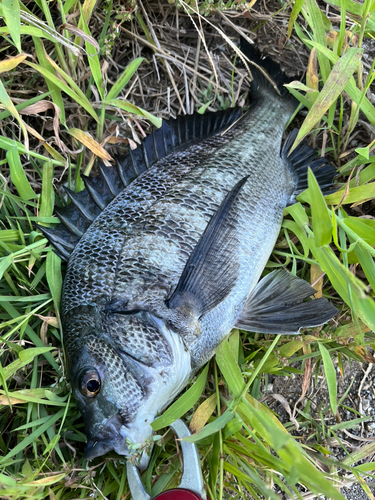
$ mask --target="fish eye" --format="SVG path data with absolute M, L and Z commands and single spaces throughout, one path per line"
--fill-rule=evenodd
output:
M 87 397 L 94 397 L 100 392 L 101 386 L 101 382 L 100 377 L 98 373 L 95 369 L 91 369 L 82 374 L 80 388 L 82 394 Z

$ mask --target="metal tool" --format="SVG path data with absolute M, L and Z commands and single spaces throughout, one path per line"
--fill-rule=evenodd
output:
M 183 467 L 183 471 L 180 484 L 177 488 L 163 492 L 152 499 L 154 500 L 206 500 L 206 495 L 204 489 L 204 483 L 196 444 L 184 441 L 180 442 L 182 451 Z M 133 500 L 151 500 L 150 496 L 146 491 L 141 481 L 139 471 L 137 467 L 128 462 L 127 467 L 127 476 L 129 486 Z M 180 420 L 176 420 L 171 426 L 179 438 L 190 436 L 189 428 Z

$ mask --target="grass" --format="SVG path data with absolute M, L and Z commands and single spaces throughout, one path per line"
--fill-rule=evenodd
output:
M 54 186 L 59 178 L 78 191 L 83 188 L 81 174 L 90 172 L 96 156 L 110 162 L 111 157 L 106 145 L 136 142 L 149 121 L 158 126 L 161 116 L 185 110 L 228 106 L 242 90 L 236 87 L 237 76 L 230 67 L 227 87 L 215 68 L 213 78 L 210 55 L 201 63 L 207 38 L 219 18 L 208 13 L 213 7 L 206 2 L 198 5 L 207 18 L 199 17 L 195 4 L 181 3 L 177 16 L 190 16 L 197 26 L 205 25 L 204 38 L 198 45 L 196 62 L 182 57 L 174 46 L 175 56 L 158 40 L 153 10 L 119 6 L 111 1 L 98 11 L 95 0 L 57 2 L 56 6 L 40 0 L 31 5 L 14 0 L 2 0 L 0 12 L 3 17 L 0 50 L 9 57 L 0 62 L 1 173 L 0 196 L 0 315 L 1 319 L 0 390 L 0 497 L 9 499 L 42 498 L 65 500 L 76 498 L 106 498 L 117 500 L 129 498 L 124 459 L 107 456 L 88 464 L 82 458 L 85 440 L 83 425 L 68 386 L 64 364 L 59 314 L 63 265 L 33 224 L 55 224 L 54 207 L 65 203 Z M 299 197 L 299 202 L 287 208 L 279 238 L 267 268 L 284 267 L 313 283 L 318 295 L 328 297 L 340 310 L 338 321 L 293 338 L 252 335 L 235 331 L 219 348 L 215 358 L 196 378 L 186 391 L 153 425 L 160 437 L 153 450 L 150 466 L 142 478 L 151 496 L 178 484 L 181 471 L 178 447 L 167 425 L 180 416 L 190 423 L 202 457 L 203 472 L 210 500 L 259 498 L 311 498 L 310 492 L 340 500 L 339 486 L 357 480 L 372 499 L 364 478 L 373 473 L 374 443 L 369 441 L 350 451 L 346 433 L 369 419 L 349 403 L 350 383 L 345 394 L 337 393 L 337 377 L 345 376 L 346 365 L 372 361 L 369 349 L 374 346 L 375 222 L 370 210 L 375 191 L 374 141 L 361 140 L 358 146 L 350 145 L 363 120 L 375 126 L 375 109 L 368 97 L 375 73 L 373 61 L 364 79 L 363 42 L 375 32 L 375 1 L 360 3 L 334 0 L 336 21 L 331 23 L 315 0 L 300 0 L 279 6 L 274 18 L 289 26 L 288 34 L 310 52 L 305 83 L 295 81 L 288 86 L 307 111 L 296 142 L 308 135 L 337 164 L 341 189 L 324 198 L 311 173 L 308 190 Z M 278 398 L 288 415 L 281 424 L 266 396 L 269 379 L 301 375 L 300 400 L 293 409 L 286 399 Z M 145 99 L 140 81 L 150 73 L 162 75 L 160 85 L 170 89 L 164 101 Z M 114 69 L 109 57 L 131 26 L 134 57 Z M 309 391 L 323 373 L 330 396 L 315 408 Z M 139 40 L 157 56 L 149 61 L 140 55 Z M 120 138 L 117 132 L 124 120 L 128 126 L 128 138 Z M 238 29 L 249 33 L 244 16 Z M 142 100 L 166 105 L 141 106 Z M 176 75 L 183 67 L 186 79 Z M 253 2 L 256 15 L 262 8 Z

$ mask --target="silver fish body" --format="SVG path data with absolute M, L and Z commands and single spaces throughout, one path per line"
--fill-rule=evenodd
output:
M 70 257 L 63 287 L 62 312 L 64 339 L 73 391 L 85 422 L 88 444 L 85 457 L 93 458 L 111 450 L 123 455 L 128 455 L 127 441 L 143 442 L 153 434 L 150 425 L 157 414 L 171 402 L 187 383 L 192 374 L 214 355 L 215 350 L 235 326 L 254 331 L 277 333 L 274 315 L 286 318 L 283 333 L 298 333 L 299 327 L 321 324 L 333 316 L 335 309 L 322 298 L 315 312 L 300 301 L 315 292 L 307 283 L 280 272 L 257 284 L 278 237 L 284 209 L 301 189 L 299 168 L 305 183 L 307 163 L 324 172 L 323 183 L 332 175 L 332 168 L 314 156 L 307 146 L 296 152 L 293 161 L 280 153 L 283 130 L 296 105 L 291 98 L 278 94 L 267 84 L 255 89 L 256 99 L 248 112 L 235 121 L 240 112 L 232 110 L 231 127 L 202 139 L 197 139 L 176 149 L 153 163 L 110 202 L 96 218 L 77 243 Z M 274 289 L 289 296 L 279 308 Z M 298 311 L 307 318 L 293 327 Z M 197 128 L 203 118 L 197 116 L 193 122 Z

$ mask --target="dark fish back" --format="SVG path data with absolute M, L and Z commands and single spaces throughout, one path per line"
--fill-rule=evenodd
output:
M 106 167 L 103 163 L 99 162 L 101 173 L 95 178 L 84 177 L 85 189 L 78 194 L 66 188 L 66 192 L 71 203 L 65 207 L 56 211 L 61 223 L 57 228 L 38 227 L 51 242 L 54 246 L 56 253 L 64 260 L 68 260 L 73 249 L 89 226 L 106 207 L 130 184 L 140 175 L 157 162 L 169 155 L 176 150 L 183 151 L 193 142 L 198 142 L 222 131 L 233 124 L 241 116 L 242 112 L 241 108 L 236 107 L 216 113 L 208 112 L 203 117 L 197 113 L 186 117 L 182 116 L 164 122 L 160 128 L 145 138 L 141 145 L 124 155 L 115 156 L 116 161 L 114 166 Z

